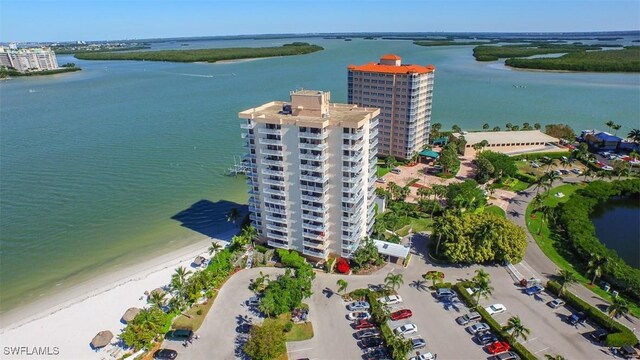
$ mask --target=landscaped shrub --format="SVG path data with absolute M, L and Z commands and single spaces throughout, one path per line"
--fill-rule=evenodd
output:
M 305 257 L 300 256 L 298 252 L 281 249 L 277 249 L 278 256 L 282 265 L 286 267 L 290 267 L 296 269 L 307 265 Z
M 325 271 L 329 273 L 330 272 L 332 271 L 333 265 L 335 262 L 336 261 L 335 258 L 330 258 L 325 262 L 324 267 L 325 265 Z
M 519 172 L 515 174 L 514 178 L 515 178 L 521 181 L 526 182 L 531 184 L 537 181 L 537 177 L 536 177 L 532 175 L 526 174 Z
M 539 159 L 543 157 L 548 157 L 552 159 L 559 159 L 563 156 L 568 157 L 572 156 L 570 151 L 565 151 L 567 152 L 548 152 L 532 153 L 514 156 L 513 159 L 516 160 L 526 159 L 527 160 L 534 160 Z
M 589 304 L 570 292 L 565 290 L 564 295 L 560 296 L 563 299 L 572 307 L 578 311 L 584 312 L 593 321 L 610 332 L 605 341 L 605 345 L 617 347 L 625 345 L 629 345 L 633 346 L 639 342 L 632 331 L 625 326 L 607 316 L 607 315 L 595 307 Z M 554 281 L 548 281 L 546 285 L 546 289 L 558 296 L 561 287 L 560 284 Z
M 270 249 L 265 246 L 260 244 L 258 244 L 255 246 L 255 250 L 259 252 L 264 254 L 265 253 Z
M 337 263 L 337 271 L 343 274 L 345 274 L 349 273 L 350 269 L 350 267 L 348 262 L 349 261 L 343 258 L 340 258 Z
M 287 322 L 284 326 L 284 332 L 290 332 L 293 327 L 293 323 L 291 321 Z

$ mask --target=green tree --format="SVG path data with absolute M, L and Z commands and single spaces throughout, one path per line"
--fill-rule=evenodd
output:
M 252 326 L 249 339 L 243 348 L 244 352 L 252 359 L 257 360 L 271 360 L 279 358 L 281 355 L 286 353 L 286 340 L 283 327 L 277 323 L 272 321 L 265 321 L 262 326 Z
M 573 284 L 577 283 L 577 279 L 574 273 L 570 271 L 565 269 L 561 269 L 558 273 L 558 279 L 561 286 L 560 291 L 559 291 L 561 295 L 563 295 L 566 289 Z
M 629 311 L 629 306 L 626 300 L 620 297 L 616 297 L 607 309 L 607 312 L 611 318 L 615 317 L 616 318 L 627 315 Z
M 442 124 L 440 123 L 435 123 L 431 125 L 430 134 L 430 139 L 432 139 L 432 141 L 440 137 L 440 131 L 442 127 Z
M 523 325 L 519 316 L 515 316 L 508 319 L 507 325 L 503 327 L 503 330 L 509 332 L 511 337 L 515 340 L 521 338 L 526 341 L 531 331 Z
M 398 274 L 388 273 L 384 280 L 385 282 L 385 287 L 395 291 L 397 287 L 398 288 L 404 283 L 402 274 Z
M 432 282 L 432 286 L 435 287 L 437 281 L 441 283 L 443 281 L 444 275 L 442 272 L 438 271 L 428 271 L 422 276 L 426 280 L 431 280 Z
M 268 274 L 264 274 L 260 270 L 259 275 L 256 279 L 251 281 L 249 287 L 250 290 L 256 292 L 261 292 L 268 286 L 269 280 L 268 280 L 270 276 Z
M 255 227 L 251 226 L 246 226 L 242 229 L 241 233 L 242 237 L 244 237 L 248 243 L 254 243 L 258 238 L 258 233 Z
M 546 354 L 545 355 L 545 359 L 550 360 L 568 360 L 565 357 L 559 354 L 554 355 Z
M 632 129 L 627 135 L 629 139 L 631 139 L 634 143 L 639 144 L 640 142 L 640 129 Z
M 480 279 L 475 279 L 472 281 L 474 290 L 476 297 L 476 304 L 479 304 L 479 301 L 481 297 L 485 298 L 489 298 L 487 297 L 492 294 L 493 288 L 490 284 L 490 280 Z
M 431 189 L 423 187 L 421 187 L 417 189 L 417 195 L 422 199 L 426 198 L 430 196 L 432 192 Z
M 483 190 L 478 187 L 478 183 L 474 180 L 465 180 L 464 182 L 451 184 L 447 187 L 446 199 L 447 197 L 447 203 L 449 207 L 454 209 L 472 211 L 485 205 L 487 200 Z
M 511 123 L 507 123 L 505 126 L 510 132 L 513 126 L 513 124 Z
M 627 161 L 621 160 L 617 160 L 612 163 L 613 170 L 613 174 L 617 176 L 618 176 L 618 180 L 620 180 L 622 176 L 629 176 L 630 172 L 630 165 Z
M 154 338 L 159 335 L 167 320 L 167 315 L 161 310 L 155 307 L 147 309 L 142 309 L 131 322 L 128 323 L 124 331 L 118 337 L 123 340 L 128 347 L 133 347 L 136 351 L 150 345 Z
M 495 173 L 495 169 L 491 162 L 487 159 L 483 158 L 479 158 L 475 161 L 476 167 L 476 172 L 475 179 L 478 183 L 483 184 L 487 182 L 492 178 L 492 174 Z
M 501 128 L 497 126 L 496 126 L 491 130 L 495 132 L 501 131 Z
M 223 247 L 221 244 L 213 240 L 208 250 L 209 255 L 213 255 L 219 253 L 217 252 L 224 248 Z
M 337 280 L 338 289 L 337 291 L 338 293 L 342 293 L 342 292 L 346 291 L 347 287 L 348 287 L 348 283 L 343 279 L 338 279 L 340 280 Z
M 605 123 L 605 124 L 607 127 L 610 132 L 611 130 L 611 129 L 615 124 L 616 123 L 611 120 L 610 120 Z
M 166 293 L 164 292 L 154 291 L 152 292 L 151 292 L 148 298 L 148 303 L 149 303 L 154 307 L 159 308 L 157 309 L 162 309 L 165 304 L 166 298 Z
M 473 277 L 473 281 L 483 281 L 490 282 L 490 276 L 487 272 L 482 269 L 479 269 L 475 270 L 475 276 Z
M 574 141 L 576 136 L 572 128 L 567 125 L 563 124 L 549 124 L 545 126 L 545 132 L 546 134 L 559 139 L 564 139 L 570 141 Z
M 532 129 L 531 125 L 527 122 L 524 122 L 523 125 L 522 130 L 532 130 Z
M 486 124 L 483 124 L 482 128 L 484 129 L 482 130 L 487 130 L 491 127 L 490 126 L 488 123 L 484 123 Z
M 492 165 L 494 169 L 492 173 L 490 173 L 491 178 L 498 179 L 505 177 L 513 177 L 517 174 L 518 170 L 514 159 L 505 154 L 495 152 L 491 151 L 484 151 L 478 155 L 478 159 L 485 159 L 489 161 Z
M 511 129 L 511 131 L 518 131 L 519 129 L 519 125 L 513 125 Z
M 547 170 L 551 169 L 550 168 L 553 164 L 554 163 L 553 159 L 546 157 L 542 158 L 541 157 L 540 161 L 542 164 L 547 166 Z
M 607 263 L 607 258 L 604 257 L 598 254 L 594 254 L 592 253 L 587 265 L 587 274 L 593 274 L 590 284 L 592 285 L 595 283 L 596 279 L 600 277 L 602 273 L 604 267 Z
M 455 123 L 452 127 L 452 131 L 456 133 L 461 133 L 462 129 L 456 124 Z
M 540 130 L 541 129 L 541 125 L 540 123 L 536 123 L 535 122 L 534 127 L 536 130 Z
M 396 166 L 397 165 L 397 161 L 395 157 L 390 155 L 385 158 L 385 166 L 388 168 L 392 168 Z

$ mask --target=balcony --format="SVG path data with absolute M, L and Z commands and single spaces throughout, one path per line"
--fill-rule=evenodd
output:
M 302 164 L 298 167 L 302 170 L 318 172 L 322 172 L 326 171 L 327 165 L 326 167 L 326 163 L 322 162 L 318 165 Z
M 305 247 L 303 250 L 303 254 L 320 258 L 326 258 L 326 252 L 324 251 L 311 250 L 311 249 Z
M 267 187 L 263 189 L 263 193 L 268 194 L 282 196 L 286 196 L 286 194 L 284 190 L 273 189 Z
M 357 234 L 353 233 L 350 235 L 341 235 L 341 239 L 343 243 L 345 242 L 358 243 L 360 240 L 360 234 Z
M 285 217 L 279 217 L 271 215 L 264 216 L 265 220 L 270 221 L 281 224 L 286 224 L 287 222 L 287 218 Z
M 371 143 L 371 139 L 376 138 L 377 138 L 378 134 L 379 134 L 379 130 L 377 128 L 373 129 L 370 133 L 369 138 Z
M 299 143 L 299 148 L 302 149 L 312 150 L 319 151 L 323 151 L 327 149 L 328 147 L 327 143 L 317 143 L 319 144 L 311 143 Z
M 379 124 L 379 120 L 380 119 L 376 118 L 374 120 L 370 122 L 370 128 L 373 128 L 378 126 Z
M 302 215 L 302 219 L 311 221 L 320 222 L 324 222 L 325 220 L 324 216 L 316 216 L 312 214 L 307 214 L 303 213 Z
M 260 170 L 263 175 L 272 176 L 277 176 L 282 177 L 284 176 L 284 172 L 283 170 L 279 170 L 267 169 L 264 168 Z
M 371 207 L 371 210 L 368 212 L 367 217 L 367 223 L 369 223 L 374 219 L 375 215 L 375 211 L 374 207 Z
M 308 241 L 305 239 L 303 241 L 303 245 L 306 247 L 314 248 L 314 249 L 322 251 L 326 250 L 328 248 L 329 242 L 323 242 L 325 241 L 320 242 L 316 242 Z
M 364 194 L 365 193 L 361 192 L 360 193 L 354 196 L 348 197 L 343 196 L 342 198 L 342 202 L 345 203 L 357 203 L 363 198 Z
M 320 225 L 315 225 L 304 222 L 303 221 L 302 227 L 303 225 L 303 229 L 313 230 L 315 231 L 322 232 L 326 232 L 326 228 L 324 226 Z
M 342 221 L 353 222 L 361 219 L 362 213 L 362 207 L 360 207 L 356 209 L 349 209 L 351 210 L 346 212 L 350 215 L 346 216 L 342 215 Z
M 265 165 L 276 166 L 281 166 L 283 165 L 283 161 L 281 160 L 273 160 L 263 159 L 262 158 L 261 163 Z
M 280 199 L 274 199 L 269 197 L 265 197 L 264 202 L 265 200 L 265 203 L 278 205 L 285 206 L 286 204 L 286 200 Z
M 356 175 L 351 177 L 343 176 L 342 179 L 343 182 L 347 182 L 351 183 L 361 181 L 363 178 L 363 173 L 361 172 L 355 174 L 358 174 Z
M 250 214 L 249 218 L 251 218 L 249 219 L 255 222 L 262 221 L 262 218 L 261 217 L 256 215 L 257 214 Z
M 353 144 L 343 144 L 342 146 L 342 150 L 351 151 L 361 151 L 363 148 L 364 141 L 359 141 Z
M 322 183 L 323 181 L 324 175 L 320 174 L 316 175 L 300 175 L 300 180 L 314 182 L 318 182 Z
M 359 173 L 361 172 L 363 168 L 363 164 L 361 163 L 357 163 L 354 165 L 343 165 L 343 171 L 346 171 L 354 173 Z
M 317 196 L 306 195 L 302 194 L 301 196 L 301 200 L 305 201 L 318 202 L 323 202 L 323 199 L 320 195 L 319 197 Z
M 278 208 L 271 206 L 266 206 L 265 209 L 265 211 L 269 213 L 273 213 L 277 214 L 286 215 L 286 210 Z
M 251 122 L 247 123 L 243 123 L 240 125 L 241 129 L 253 129 L 255 127 L 255 123 L 254 122 Z
M 277 223 L 267 223 L 266 228 L 269 230 L 277 231 L 286 233 L 287 231 L 287 229 L 286 222 L 284 226 L 277 225 L 279 224 Z
M 377 147 L 377 146 L 379 143 L 377 136 L 375 139 L 374 137 L 374 140 L 369 142 L 369 148 L 371 152 L 371 148 Z
M 263 184 L 279 186 L 284 186 L 284 179 L 280 180 L 281 179 L 274 179 L 266 178 L 262 180 Z
M 272 139 L 260 138 L 259 141 L 260 144 L 265 145 L 282 145 L 282 140 L 280 139 Z
M 328 135 L 328 131 L 324 131 L 322 132 L 299 132 L 299 138 L 313 139 L 318 140 L 323 140 L 327 139 Z
M 253 159 L 255 159 L 258 157 L 255 154 L 247 153 L 243 155 L 244 159 L 249 160 L 249 161 Z
M 282 129 L 275 129 L 263 128 L 259 128 L 258 131 L 259 134 L 276 135 L 281 136 L 282 134 Z
M 359 131 L 355 133 L 343 134 L 343 139 L 354 140 L 361 140 L 364 135 L 364 131 Z
M 300 153 L 299 156 L 300 159 L 305 160 L 318 161 L 322 162 L 327 160 L 328 158 L 328 154 L 324 153 L 324 154 L 315 155 L 308 152 L 306 153 Z M 281 151 L 279 153 L 275 155 L 282 155 Z
M 322 186 L 317 187 L 319 186 L 300 185 L 300 189 L 303 190 L 318 193 L 324 194 L 329 188 L 329 186 L 326 186 L 322 187 Z
M 262 155 L 275 156 L 282 156 L 283 154 L 283 150 L 281 149 L 276 150 L 274 149 L 261 149 L 260 152 Z
M 260 213 L 261 211 L 260 207 L 257 205 L 259 204 L 249 205 L 249 211 L 252 213 Z
M 261 204 L 261 202 L 257 196 L 253 196 L 249 198 L 249 202 L 250 204 L 259 205 Z
M 342 158 L 343 161 L 356 162 L 360 162 L 363 158 L 363 152 L 359 152 L 351 155 L 343 155 Z
M 268 243 L 269 246 L 285 249 L 289 249 L 289 245 L 288 242 L 275 241 L 269 240 Z
M 316 205 L 302 204 L 301 207 L 301 209 L 309 211 L 323 212 L 326 210 L 326 206 L 324 204 Z

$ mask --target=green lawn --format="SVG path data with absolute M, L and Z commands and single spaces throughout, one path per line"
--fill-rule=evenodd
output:
M 294 324 L 291 330 L 287 333 L 285 333 L 286 341 L 301 341 L 311 339 L 314 335 L 313 328 L 311 322 L 306 322 L 308 323 Z M 282 314 L 276 318 L 268 318 L 263 322 L 274 322 L 278 323 L 283 326 L 290 321 L 291 315 L 290 313 Z
M 433 220 L 429 218 L 412 218 L 410 224 L 402 227 L 396 230 L 396 234 L 402 237 L 406 236 L 411 228 L 413 233 L 426 231 L 430 229 L 433 223 Z
M 576 270 L 570 262 L 561 254 L 562 250 L 561 243 L 554 236 L 548 227 L 546 222 L 542 224 L 542 215 L 538 212 L 532 214 L 532 207 L 530 204 L 526 211 L 527 226 L 538 245 L 548 258 L 554 262 L 560 269 L 564 269 L 574 273 L 579 282 L 583 284 L 597 295 L 610 302 L 614 301 L 610 294 L 599 287 L 590 285 L 591 280 Z M 545 205 L 554 207 L 569 200 L 570 195 L 585 185 L 581 184 L 566 184 L 553 189 L 549 193 L 544 201 Z M 640 307 L 631 301 L 629 301 L 630 314 L 636 317 L 640 317 Z M 560 192 L 564 193 L 565 197 L 559 198 L 554 195 Z
M 483 208 L 483 212 L 490 213 L 494 214 L 505 219 L 506 215 L 505 211 L 501 208 L 495 205 L 491 205 Z
M 384 176 L 386 174 L 391 171 L 392 168 L 388 168 L 384 166 L 378 165 L 377 170 L 377 177 L 380 178 Z
M 208 299 L 207 303 L 202 305 L 198 304 L 193 306 L 183 314 L 175 318 L 172 324 L 172 328 L 183 328 L 192 329 L 194 332 L 198 330 L 202 324 L 212 306 L 217 295 L 216 291 L 212 297 L 213 298 Z M 201 314 L 197 315 L 199 310 L 201 310 Z M 189 316 L 185 316 L 185 314 Z

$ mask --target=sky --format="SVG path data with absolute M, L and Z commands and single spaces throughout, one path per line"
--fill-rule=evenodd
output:
M 216 0 L 202 1 L 178 0 L 0 0 L 0 42 L 104 40 L 230 35 L 290 33 L 363 32 L 570 32 L 636 30 L 640 29 L 640 1 L 594 0 L 506 0 L 496 1 L 474 0 L 347 0 L 343 1 L 325 0 L 254 1 L 244 0 Z

